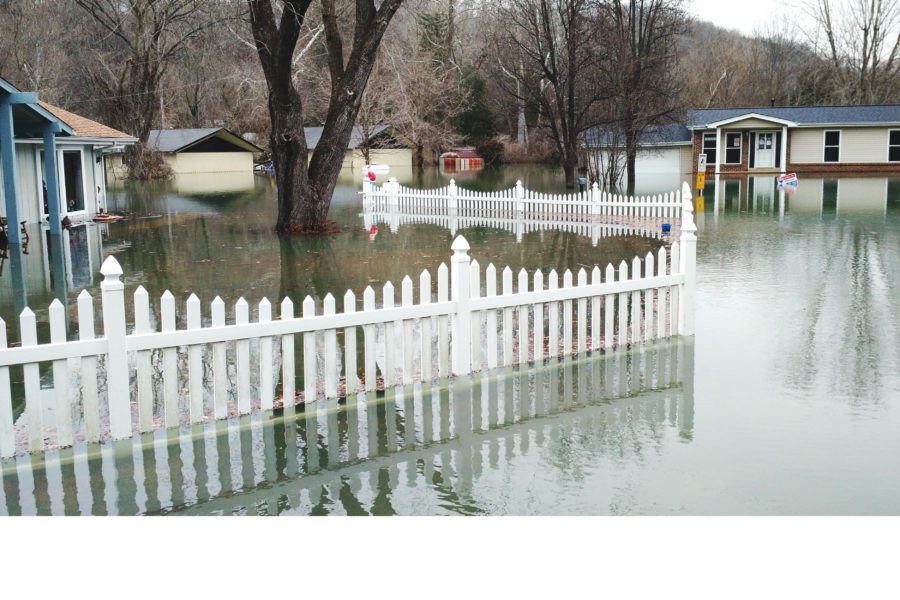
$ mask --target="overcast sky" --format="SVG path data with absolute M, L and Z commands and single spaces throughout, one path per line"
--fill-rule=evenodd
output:
M 740 31 L 747 34 L 752 34 L 758 28 L 765 27 L 767 22 L 780 19 L 790 19 L 792 15 L 796 15 L 797 8 L 790 8 L 798 3 L 794 0 L 687 0 L 686 5 L 688 12 L 701 19 L 713 22 L 719 26 Z

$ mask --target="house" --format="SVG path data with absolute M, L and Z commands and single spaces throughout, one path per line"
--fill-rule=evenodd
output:
M 692 170 L 694 163 L 692 156 L 692 133 L 683 123 L 656 125 L 647 127 L 638 140 L 635 168 L 638 175 L 635 191 L 636 194 L 656 192 L 661 189 L 677 189 L 681 184 L 681 175 Z M 624 140 L 618 139 L 610 128 L 596 127 L 586 131 L 584 135 L 584 145 L 588 151 L 589 169 L 600 174 L 600 180 L 611 169 L 616 173 L 621 173 L 621 185 L 627 185 L 627 176 L 625 166 Z
M 789 171 L 804 173 L 871 173 L 900 172 L 900 105 L 863 105 L 859 106 L 818 106 L 703 109 L 688 111 L 686 126 L 692 133 L 694 171 L 701 153 L 706 155 L 707 173 L 776 173 Z
M 135 138 L 89 119 L 40 101 L 35 92 L 23 92 L 0 77 L 0 177 L 2 193 L 0 212 L 8 224 L 7 233 L 9 242 L 16 244 L 21 241 L 17 222 L 36 223 L 48 220 L 51 233 L 61 234 L 61 221 L 66 216 L 73 222 L 88 220 L 106 207 L 106 190 L 104 167 L 106 155 L 136 142 Z
M 343 169 L 361 169 L 367 162 L 364 155 L 363 148 L 369 146 L 369 162 L 374 165 L 382 165 L 390 167 L 410 167 L 412 163 L 412 152 L 410 148 L 406 147 L 393 136 L 389 125 L 383 124 L 374 127 L 366 132 L 359 126 L 354 126 L 342 166 Z M 322 135 L 324 127 L 306 127 L 304 130 L 310 159 Z
M 174 174 L 253 172 L 254 154 L 263 152 L 261 148 L 225 128 L 209 128 L 152 130 L 148 136 L 147 148 L 161 153 Z

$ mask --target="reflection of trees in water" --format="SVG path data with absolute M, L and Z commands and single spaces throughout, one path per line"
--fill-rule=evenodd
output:
M 90 448 L 90 454 L 68 450 L 49 454 L 47 464 L 25 456 L 4 470 L 0 512 L 15 514 L 143 513 L 290 514 L 385 514 L 446 511 L 467 514 L 497 511 L 497 499 L 480 498 L 478 481 L 501 472 L 515 459 L 527 469 L 546 464 L 564 483 L 581 480 L 585 465 L 595 469 L 604 459 L 641 466 L 645 452 L 663 453 L 665 432 L 676 429 L 683 440 L 690 440 L 693 428 L 693 350 L 688 346 L 648 345 L 643 352 L 562 362 L 559 367 L 508 371 L 492 377 L 456 380 L 449 389 L 427 385 L 363 397 L 280 411 L 273 420 L 260 413 L 237 420 L 194 425 L 192 437 L 169 430 L 146 435 L 142 446 L 128 440 Z M 408 505 L 408 494 L 396 495 L 403 487 L 429 491 L 433 506 Z
M 785 362 L 785 377 L 791 385 L 801 389 L 821 389 L 824 393 L 852 398 L 856 402 L 880 402 L 886 385 L 885 374 L 895 372 L 900 366 L 892 306 L 892 282 L 886 262 L 897 259 L 884 244 L 882 235 L 871 230 L 871 223 L 846 219 L 828 229 L 824 239 L 814 247 L 826 250 L 820 262 L 812 262 L 802 277 L 805 301 L 800 304 L 805 308 L 802 324 L 794 329 L 796 338 L 787 346 L 795 348 Z

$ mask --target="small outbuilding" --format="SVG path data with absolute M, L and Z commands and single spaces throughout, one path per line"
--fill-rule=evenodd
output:
M 254 155 L 263 152 L 261 148 L 225 128 L 211 128 L 151 130 L 147 143 L 149 149 L 162 153 L 166 162 L 174 174 L 242 172 L 252 173 L 254 164 Z
M 450 173 L 479 170 L 484 167 L 484 161 L 474 148 L 454 148 L 440 155 L 440 162 L 443 172 Z

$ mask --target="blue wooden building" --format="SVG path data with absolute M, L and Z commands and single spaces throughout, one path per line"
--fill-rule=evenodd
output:
M 7 235 L 10 243 L 20 243 L 19 223 L 46 223 L 52 233 L 60 233 L 63 218 L 68 217 L 73 223 L 88 220 L 106 208 L 106 192 L 104 158 L 108 153 L 121 151 L 126 145 L 136 143 L 136 139 L 124 133 L 38 100 L 37 93 L 21 91 L 0 77 L 0 199 L 0 213 L 7 224 Z

